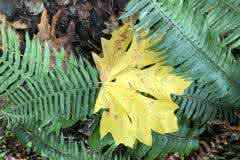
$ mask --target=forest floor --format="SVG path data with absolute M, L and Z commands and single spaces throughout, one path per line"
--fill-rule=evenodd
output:
M 185 159 L 188 160 L 240 160 L 240 155 L 237 153 L 240 153 L 240 128 L 230 126 L 224 122 L 217 121 L 212 123 L 206 132 L 202 135 L 200 143 L 201 146 L 199 150 L 194 152 L 189 156 Z M 30 149 L 25 147 L 9 132 L 4 132 L 0 129 L 0 152 L 4 153 L 4 155 L 0 155 L 1 156 L 7 157 L 6 160 L 47 160 L 44 158 L 42 158 Z M 173 153 L 164 159 L 166 160 L 180 160 L 178 153 Z
M 9 1 L 0 0 L 0 22 L 3 23 L 5 21 L 15 29 L 16 29 L 19 34 L 20 39 L 24 39 L 24 34 L 28 31 L 31 36 L 36 35 L 42 40 L 48 41 L 50 45 L 58 49 L 63 47 L 67 53 L 73 52 L 77 57 L 80 52 L 87 60 L 92 61 L 91 52 L 93 51 L 99 53 L 101 52 L 101 46 L 100 39 L 103 37 L 107 39 L 111 37 L 111 31 L 120 26 L 122 22 L 118 20 L 118 18 L 128 0 L 117 0 L 112 2 L 111 0 L 55 0 L 51 1 L 43 0 L 27 1 L 21 0 L 7 0 Z M 240 128 L 230 126 L 224 122 L 213 122 L 201 139 L 201 148 L 197 151 L 191 154 L 187 159 L 224 159 L 228 160 L 232 159 L 236 160 L 240 160 Z M 4 132 L 0 127 L 0 157 L 7 157 L 6 160 L 18 160 L 25 159 L 38 160 L 43 159 L 31 150 L 27 149 L 21 145 L 15 137 L 9 132 Z M 179 159 L 178 153 L 173 153 L 165 159 Z

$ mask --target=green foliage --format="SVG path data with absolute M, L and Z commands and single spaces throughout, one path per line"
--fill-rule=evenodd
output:
M 92 114 L 96 96 L 99 87 L 98 82 L 96 70 L 93 69 L 88 62 L 81 60 L 78 65 L 74 58 L 71 56 L 69 61 L 66 65 L 66 73 L 62 68 L 58 67 L 49 72 L 48 76 L 43 76 L 42 78 L 36 77 L 31 78 L 26 80 L 25 85 L 17 88 L 15 92 L 11 94 L 9 98 L 11 102 L 5 109 L 1 110 L 0 114 L 6 116 L 11 124 L 15 124 L 20 121 L 24 122 L 42 121 L 46 125 L 50 123 L 54 123 L 60 120 L 63 125 L 58 127 L 68 127 L 72 125 L 79 120 L 84 120 L 90 114 Z
M 232 123 L 236 123 L 237 119 L 236 111 L 232 107 L 228 107 L 231 105 L 229 103 L 224 101 L 221 99 L 214 97 L 212 97 L 207 91 L 206 93 L 207 86 L 202 85 L 200 86 L 195 83 L 193 83 L 185 92 L 183 95 L 172 95 L 172 98 L 176 104 L 177 103 L 181 107 L 179 111 L 179 114 L 183 114 L 189 119 L 200 122 L 203 124 L 207 123 L 209 121 L 213 120 L 217 117 L 221 119 L 225 119 Z
M 239 38 L 240 34 L 240 17 L 239 19 L 240 13 L 240 1 L 236 0 L 195 0 L 193 3 L 193 7 L 198 9 L 202 14 L 207 14 L 207 18 L 209 26 L 218 33 L 219 36 L 224 37 L 223 42 L 222 40 L 222 45 L 225 46 L 232 48 L 235 48 L 240 46 L 240 42 Z
M 165 51 L 160 55 L 165 59 L 166 65 L 170 65 L 176 68 L 173 73 L 197 82 L 200 87 L 195 91 L 189 91 L 194 93 L 194 98 L 201 99 L 204 97 L 210 101 L 201 102 L 192 98 L 187 98 L 186 95 L 178 97 L 177 103 L 181 105 L 182 110 L 186 110 L 188 118 L 192 117 L 198 118 L 204 114 L 203 122 L 213 119 L 218 111 L 223 112 L 228 117 L 234 115 L 233 110 L 239 110 L 240 102 L 240 61 L 235 59 L 232 55 L 231 50 L 233 48 L 239 46 L 239 28 L 240 24 L 239 7 L 239 0 L 231 0 L 227 2 L 221 0 L 198 0 L 194 1 L 188 0 L 131 0 L 126 9 L 127 13 L 122 18 L 129 17 L 137 13 L 139 22 L 134 27 L 138 34 L 145 32 L 147 37 L 151 37 L 154 44 L 150 49 Z M 164 36 L 163 41 L 158 42 L 159 36 Z M 225 36 L 225 40 L 219 37 Z M 225 111 L 226 105 L 229 108 Z M 210 102 L 215 100 L 215 104 Z M 218 105 L 218 109 L 214 108 Z
M 20 45 L 17 36 L 14 31 L 9 27 L 6 33 L 3 26 L 1 28 L 2 53 L 0 60 L 0 79 L 1 83 L 0 88 L 0 96 L 3 97 L 8 95 L 12 93 L 28 79 L 35 76 L 40 76 L 48 72 L 50 64 L 50 55 L 48 46 L 45 43 L 45 49 L 43 52 L 40 42 L 35 37 L 31 42 L 28 35 L 26 35 L 26 45 L 24 55 L 21 54 Z
M 20 128 L 15 128 L 15 132 L 17 136 L 21 143 L 22 143 L 29 147 L 33 147 L 36 151 L 36 152 L 41 153 L 41 156 L 50 158 L 55 159 L 77 159 L 77 157 L 81 157 L 82 155 L 86 160 L 87 158 L 86 151 L 82 147 L 81 151 L 85 154 L 79 154 L 81 153 L 77 143 L 73 143 L 69 142 L 69 143 L 64 142 L 64 137 L 65 136 L 61 135 L 59 140 L 53 135 L 46 135 L 46 132 L 39 131 L 35 131 L 27 130 L 26 128 L 22 128 L 18 127 Z
M 47 135 L 46 132 L 40 131 L 34 131 L 28 130 L 25 128 L 17 128 L 16 127 L 15 132 L 18 138 L 21 142 L 27 146 L 32 147 L 34 148 L 36 152 L 41 153 L 41 156 L 51 158 L 49 159 L 64 160 L 103 160 L 107 159 L 98 154 L 86 149 L 86 147 L 81 143 L 79 144 L 70 140 L 67 141 L 64 139 L 68 138 L 61 135 L 58 140 L 57 135 Z M 124 158 L 120 156 L 114 156 L 113 159 L 120 160 L 127 160 L 127 158 Z
M 59 54 L 55 49 L 52 54 L 46 43 L 44 48 L 37 39 L 30 40 L 28 34 L 26 37 L 26 46 L 24 55 L 21 54 L 16 34 L 13 30 L 9 28 L 7 34 L 2 28 L 2 43 L 3 53 L 1 57 L 2 63 L 0 67 L 2 81 L 5 83 L 1 89 L 1 97 L 7 101 L 5 106 L 0 111 L 1 120 L 10 128 L 14 130 L 16 134 L 21 135 L 19 139 L 31 139 L 38 153 L 44 152 L 48 158 L 48 156 L 54 159 L 58 159 L 62 156 L 58 154 L 58 150 L 51 150 L 51 147 L 59 146 L 53 141 L 45 148 L 44 145 L 49 143 L 48 139 L 46 138 L 52 134 L 59 135 L 61 128 L 66 128 L 71 126 L 80 120 L 84 120 L 92 115 L 96 97 L 99 89 L 98 75 L 96 70 L 87 61 L 80 57 L 78 61 L 72 54 L 66 62 L 63 49 Z M 75 156 L 76 157 L 71 159 L 79 159 L 77 157 L 81 157 L 77 154 L 85 155 L 75 148 L 71 147 L 74 143 L 67 145 L 69 147 L 60 146 L 61 152 Z M 33 132 L 29 138 L 28 132 L 20 130 L 18 126 L 22 126 L 24 130 L 28 129 Z M 40 139 L 44 140 L 39 142 Z

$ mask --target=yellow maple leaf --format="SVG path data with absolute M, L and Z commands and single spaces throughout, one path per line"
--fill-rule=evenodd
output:
M 132 148 L 136 140 L 136 139 L 147 145 L 152 145 L 152 130 L 161 134 L 178 131 L 177 120 L 174 112 L 178 107 L 171 99 L 170 94 L 172 93 L 181 95 L 190 84 L 191 83 L 169 73 L 174 69 L 172 67 L 162 66 L 162 61 L 159 53 L 147 50 L 146 47 L 149 46 L 150 41 L 146 40 L 142 42 L 138 42 L 137 39 L 129 29 L 129 25 L 127 24 L 113 32 L 111 40 L 102 39 L 103 53 L 103 58 L 93 53 L 93 56 L 103 84 L 96 102 L 95 109 L 95 113 L 102 109 L 108 109 L 103 112 L 100 124 L 100 135 L 103 137 L 110 132 L 115 140 L 116 144 L 123 144 Z

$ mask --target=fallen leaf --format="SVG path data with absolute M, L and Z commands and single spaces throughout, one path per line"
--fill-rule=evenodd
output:
M 95 54 L 93 56 L 103 84 L 96 102 L 95 109 L 95 113 L 104 108 L 100 125 L 100 133 L 102 138 L 110 131 L 117 145 L 121 143 L 132 148 L 136 140 L 138 140 L 147 145 L 152 145 L 152 130 L 160 134 L 174 132 L 178 130 L 177 119 L 174 112 L 178 107 L 171 99 L 170 94 L 174 93 L 179 95 L 183 94 L 184 91 L 191 83 L 170 73 L 173 69 L 172 67 L 162 66 L 162 60 L 159 53 L 147 50 L 146 47 L 149 46 L 150 41 L 146 40 L 142 42 L 138 42 L 137 37 L 134 36 L 127 23 L 126 25 L 115 31 L 114 31 L 110 40 L 102 39 L 102 43 L 103 53 L 102 57 Z
M 72 50 L 72 43 L 74 35 L 76 31 L 76 27 L 74 21 L 70 21 L 69 25 L 67 29 L 67 33 L 63 36 L 58 38 L 56 38 L 56 25 L 58 20 L 61 13 L 61 10 L 60 10 L 53 16 L 51 25 L 49 24 L 48 13 L 47 15 L 47 11 L 44 7 L 41 17 L 40 25 L 39 23 L 38 25 L 39 31 L 37 35 L 38 38 L 43 41 L 47 41 L 48 45 L 58 50 L 62 50 L 60 49 L 64 47 L 66 55 L 69 56 L 69 55 Z
M 21 30 L 29 28 L 28 27 L 28 25 L 24 22 L 22 20 L 18 20 L 18 21 L 11 22 L 13 23 L 11 24 L 14 29 L 21 29 Z
M 48 16 L 46 8 L 44 8 L 42 12 L 40 23 L 41 24 L 38 24 L 39 31 L 37 35 L 38 38 L 43 41 L 48 40 L 51 38 L 49 20 L 48 21 Z
M 0 13 L 0 23 L 1 25 L 10 26 L 14 28 L 15 29 L 23 30 L 28 28 L 28 24 L 26 23 L 22 20 L 21 19 L 16 21 L 10 22 L 6 20 L 6 18 L 7 20 L 6 15 Z
M 56 38 L 56 24 L 58 20 L 61 13 L 61 10 L 60 10 L 53 16 L 52 21 L 50 26 L 48 18 L 47 10 L 44 8 L 42 13 L 41 18 L 40 24 L 38 24 L 39 30 L 37 36 L 41 41 L 45 41 L 51 49 L 52 48 L 53 48 L 60 52 L 62 52 L 62 48 L 64 48 L 64 60 L 67 60 L 72 53 L 73 48 L 72 44 L 74 35 L 76 31 L 76 27 L 74 21 L 71 20 L 67 29 L 67 33 L 63 36 L 58 38 Z M 50 52 L 51 59 L 50 62 L 51 66 L 53 66 L 55 65 L 55 61 L 54 59 L 55 55 L 53 53 L 55 52 Z M 63 66 L 64 70 L 66 66 L 64 64 Z
M 55 37 L 56 33 L 56 31 L 57 21 L 58 21 L 61 14 L 62 14 L 62 10 L 60 10 L 62 9 L 58 10 L 56 14 L 53 16 L 51 25 L 51 29 L 50 33 L 51 31 L 51 36 L 54 37 Z
M 52 45 L 54 48 L 61 49 L 63 47 L 65 49 L 65 53 L 71 54 L 69 53 L 71 52 L 73 47 L 72 48 L 72 43 L 76 28 L 74 21 L 70 21 L 70 23 L 67 29 L 67 33 L 64 37 L 56 38 L 52 40 Z

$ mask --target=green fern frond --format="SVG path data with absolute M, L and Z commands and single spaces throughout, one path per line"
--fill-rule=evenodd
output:
M 49 71 L 47 76 L 40 77 L 33 77 L 30 79 L 26 79 L 25 85 L 19 87 L 9 96 L 11 103 L 9 107 L 7 107 L 0 111 L 0 114 L 8 119 L 10 124 L 16 124 L 16 122 L 22 122 L 26 123 L 27 121 L 32 122 L 41 121 L 45 123 L 49 124 L 61 121 L 62 125 L 61 127 L 68 127 L 74 124 L 79 120 L 83 120 L 93 113 L 93 109 L 98 91 L 99 87 L 97 72 L 88 62 L 80 58 L 80 62 L 77 62 L 75 58 L 71 56 L 68 63 L 66 63 L 66 72 L 61 67 L 57 67 L 51 71 Z M 55 56 L 58 57 L 59 53 Z M 59 64 L 60 66 L 63 64 Z
M 36 131 L 26 130 L 28 129 L 22 128 L 16 128 L 14 132 L 15 132 L 20 142 L 26 145 L 35 149 L 37 153 L 41 154 L 41 156 L 48 157 L 54 159 L 77 159 L 77 157 L 80 157 L 84 155 L 80 155 L 80 147 L 75 143 L 65 143 L 64 141 L 64 137 L 62 134 L 59 140 L 55 138 L 57 136 L 51 135 L 46 135 L 46 132 Z M 87 153 L 84 151 L 83 151 L 83 152 Z
M 39 41 L 35 37 L 31 42 L 28 35 L 26 35 L 26 45 L 25 50 L 23 56 L 20 48 L 20 43 L 15 32 L 9 27 L 6 32 L 3 26 L 1 28 L 2 53 L 0 57 L 0 79 L 1 83 L 0 88 L 0 96 L 2 97 L 8 95 L 12 93 L 28 79 L 34 76 L 41 76 L 48 72 L 50 64 L 50 53 L 47 44 L 45 44 L 44 51 L 42 50 L 42 46 Z
M 193 3 L 193 7 L 199 9 L 202 14 L 206 14 L 207 16 L 208 22 L 210 27 L 216 31 L 221 37 L 224 37 L 223 44 L 224 46 L 228 46 L 232 48 L 236 48 L 236 47 L 240 46 L 240 1 L 238 0 L 195 0 Z
M 186 92 L 182 95 L 172 95 L 172 100 L 180 106 L 179 113 L 180 114 L 184 114 L 187 118 L 192 120 L 196 120 L 202 123 L 203 124 L 207 122 L 208 121 L 216 119 L 216 118 L 227 119 L 229 122 L 234 123 L 237 118 L 235 114 L 235 110 L 232 108 L 228 102 L 225 102 L 220 99 L 215 97 L 211 97 L 211 96 L 212 95 L 207 92 L 206 91 L 207 87 L 205 86 L 200 86 L 194 83 L 185 91 Z
M 93 154 L 88 155 L 86 149 L 83 145 L 77 144 L 76 142 L 74 143 L 70 141 L 69 142 L 65 142 L 65 138 L 62 134 L 58 140 L 55 135 L 46 135 L 46 132 L 32 131 L 28 130 L 24 128 L 16 128 L 15 131 L 16 134 L 21 143 L 22 143 L 29 147 L 33 147 L 36 152 L 42 156 L 45 157 L 56 160 L 79 160 L 77 159 L 86 160 L 96 160 L 100 157 L 98 155 L 93 153 Z
M 128 17 L 138 13 L 139 15 L 139 22 L 134 27 L 137 33 L 147 32 L 147 37 L 150 36 L 155 43 L 151 48 L 163 51 L 161 56 L 166 59 L 166 65 L 170 65 L 176 68 L 173 73 L 184 77 L 188 79 L 195 80 L 201 83 L 208 85 L 208 90 L 206 90 L 212 97 L 221 98 L 233 107 L 239 108 L 240 100 L 240 61 L 236 62 L 231 54 L 230 49 L 221 47 L 221 42 L 217 32 L 208 28 L 208 21 L 197 9 L 193 10 L 193 1 L 187 0 L 132 0 L 127 7 L 127 12 L 123 17 Z M 164 39 L 160 42 L 156 42 L 158 38 L 164 35 Z
M 25 144 L 27 146 L 32 148 L 39 154 L 44 157 L 51 158 L 49 159 L 56 160 L 107 160 L 111 159 L 116 160 L 130 160 L 130 158 L 119 155 L 115 155 L 110 158 L 107 156 L 102 155 L 91 150 L 86 149 L 86 147 L 81 142 L 77 143 L 78 142 L 73 142 L 69 136 L 69 138 L 65 137 L 61 134 L 60 138 L 55 138 L 58 136 L 51 134 L 45 134 L 48 132 L 44 131 L 32 131 L 25 128 L 17 127 L 14 131 L 21 143 Z

